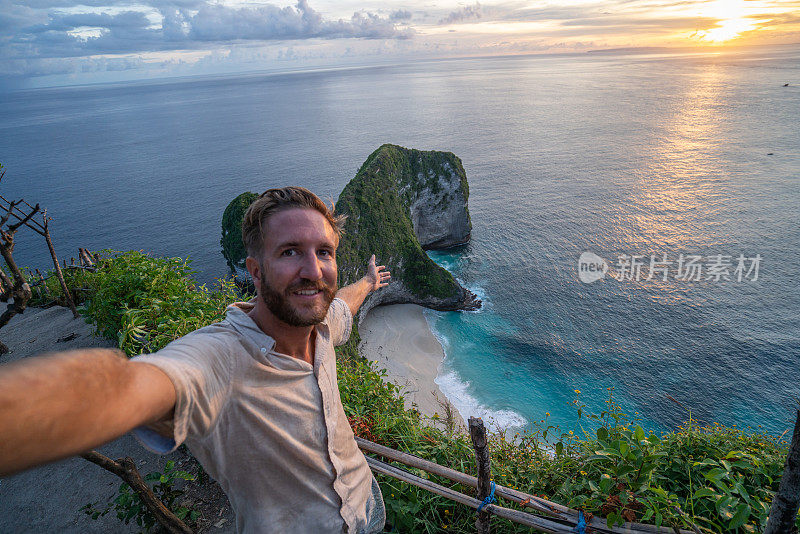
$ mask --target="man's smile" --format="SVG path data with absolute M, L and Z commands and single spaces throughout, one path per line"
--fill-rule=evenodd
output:
M 302 296 L 307 297 L 314 296 L 323 292 L 319 289 L 308 289 L 306 290 L 298 290 L 294 292 L 294 295 Z

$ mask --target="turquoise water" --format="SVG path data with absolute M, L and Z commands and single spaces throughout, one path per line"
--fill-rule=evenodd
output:
M 79 248 L 143 249 L 158 254 L 193 258 L 201 283 L 226 273 L 219 243 L 221 214 L 228 202 L 241 192 L 297 183 L 334 199 L 369 154 L 382 143 L 451 151 L 461 157 L 469 179 L 473 238 L 466 248 L 432 255 L 484 298 L 485 308 L 475 313 L 428 313 L 428 318 L 447 351 L 439 383 L 460 409 L 493 417 L 502 425 L 526 426 L 550 413 L 555 424 L 575 428 L 574 389 L 588 405 L 600 410 L 609 386 L 627 410 L 641 412 L 645 428 L 668 428 L 687 418 L 687 410 L 667 399 L 669 394 L 701 420 L 764 428 L 779 435 L 790 425 L 798 391 L 797 371 L 800 366 L 800 141 L 800 47 L 791 46 L 745 52 L 648 56 L 604 54 L 465 59 L 336 71 L 236 76 L 13 92 L 0 97 L 0 160 L 8 171 L 0 187 L 6 196 L 47 206 L 58 252 L 73 255 Z M 763 256 L 759 280 L 738 282 L 606 279 L 587 285 L 578 280 L 577 258 L 588 250 L 613 264 L 619 254 Z M 15 254 L 20 264 L 47 268 L 47 250 L 36 236 L 19 234 Z
M 579 387 L 581 404 L 587 403 L 595 407 L 602 407 L 606 392 L 597 387 L 596 378 L 564 376 L 546 364 L 548 359 L 540 358 L 537 353 L 558 350 L 553 348 L 525 346 L 523 339 L 529 338 L 532 330 L 547 331 L 546 327 L 537 323 L 534 318 L 519 316 L 517 321 L 508 321 L 498 312 L 496 304 L 485 288 L 463 281 L 469 267 L 470 253 L 463 250 L 457 251 L 428 253 L 433 260 L 453 273 L 483 301 L 483 308 L 475 312 L 460 313 L 425 310 L 425 315 L 434 334 L 441 343 L 446 355 L 435 383 L 464 416 L 481 416 L 492 428 L 513 431 L 532 428 L 535 423 L 558 424 L 564 430 L 577 429 L 581 423 L 589 428 L 588 421 L 577 419 L 577 409 L 573 404 L 579 397 L 575 390 Z M 601 384 L 606 387 L 620 387 L 620 381 L 608 378 Z M 647 420 L 648 428 L 660 428 L 653 420 Z M 629 397 L 626 401 L 626 408 L 631 407 Z

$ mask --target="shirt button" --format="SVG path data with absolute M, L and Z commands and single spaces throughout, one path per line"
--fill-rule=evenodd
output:
M 262 347 L 260 350 L 262 354 L 266 354 L 267 350 L 265 347 Z

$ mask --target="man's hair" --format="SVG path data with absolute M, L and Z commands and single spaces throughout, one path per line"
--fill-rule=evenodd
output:
M 269 189 L 260 195 L 248 208 L 243 218 L 242 225 L 242 240 L 249 255 L 261 261 L 261 256 L 263 251 L 264 233 L 268 219 L 273 215 L 286 209 L 295 208 L 313 209 L 323 215 L 336 234 L 337 238 L 341 237 L 343 224 L 346 217 L 342 215 L 335 215 L 333 203 L 329 208 L 317 195 L 304 188 L 293 186 Z

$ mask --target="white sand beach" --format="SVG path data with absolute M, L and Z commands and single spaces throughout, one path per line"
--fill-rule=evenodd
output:
M 387 371 L 387 379 L 401 387 L 408 408 L 415 404 L 420 412 L 431 417 L 436 413 L 443 417 L 442 403 L 447 401 L 435 381 L 440 365 L 444 358 L 444 353 L 440 344 L 431 331 L 423 313 L 423 308 L 413 303 L 374 307 L 361 322 L 359 331 L 362 341 L 359 348 L 362 355 L 375 362 Z M 453 408 L 458 423 L 464 427 L 464 422 L 457 410 Z

